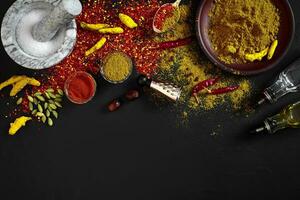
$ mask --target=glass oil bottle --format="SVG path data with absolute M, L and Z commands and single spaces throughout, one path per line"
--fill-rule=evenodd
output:
M 278 114 L 274 116 L 268 118 L 264 121 L 264 125 L 263 126 L 252 131 L 250 132 L 255 134 L 257 133 L 266 132 L 270 134 L 276 133 L 278 131 L 287 128 L 300 128 L 300 101 L 296 103 L 289 105 Z

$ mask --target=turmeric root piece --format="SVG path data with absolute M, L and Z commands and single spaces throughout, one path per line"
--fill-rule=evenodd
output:
M 14 84 L 19 81 L 27 77 L 25 76 L 12 76 L 12 77 L 0 84 L 0 90 L 1 90 L 6 87 L 10 85 Z
M 90 56 L 88 55 L 92 54 L 98 50 L 103 47 L 106 42 L 106 38 L 102 37 L 104 38 L 102 38 L 91 48 L 85 52 L 85 56 Z
M 125 14 L 121 13 L 119 13 L 119 18 L 123 24 L 132 29 L 137 27 L 138 25 L 131 17 Z
M 119 27 L 115 27 L 113 28 L 107 28 L 99 29 L 98 32 L 105 34 L 109 33 L 112 34 L 119 34 L 124 32 L 123 28 Z
M 110 26 L 109 24 L 89 24 L 84 22 L 80 22 L 80 26 L 84 29 L 94 31 L 98 31 L 99 29 L 111 27 Z
M 257 60 L 261 61 L 263 57 L 264 57 L 268 54 L 269 48 L 267 48 L 265 49 L 260 52 L 251 54 L 247 54 L 245 55 L 245 59 L 250 61 L 252 62 L 256 60 Z
M 269 50 L 268 53 L 268 58 L 267 56 L 268 60 L 271 60 L 274 55 L 275 52 L 278 45 L 278 40 L 275 40 L 271 45 Z
M 19 130 L 22 126 L 25 126 L 27 121 L 32 120 L 32 118 L 30 117 L 23 116 L 18 118 L 17 118 L 14 122 L 10 124 L 9 135 L 15 135 Z
M 14 84 L 12 89 L 10 93 L 10 96 L 14 96 L 18 93 L 27 85 L 40 86 L 40 82 L 33 78 L 31 78 L 25 77 Z

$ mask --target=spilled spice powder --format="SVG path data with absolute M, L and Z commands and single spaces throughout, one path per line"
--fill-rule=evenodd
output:
M 183 87 L 182 96 L 179 103 L 179 107 L 183 107 L 182 116 L 183 118 L 187 118 L 191 112 L 200 111 L 202 110 L 206 111 L 214 109 L 222 105 L 228 106 L 237 110 L 241 108 L 245 100 L 249 97 L 251 90 L 251 85 L 249 81 L 241 77 L 223 73 L 220 69 L 216 67 L 202 55 L 200 50 L 197 44 L 194 43 L 187 46 L 164 51 L 159 62 L 159 69 L 156 78 L 173 82 Z M 193 27 L 189 21 L 192 7 L 191 5 L 181 5 L 180 8 L 185 14 L 181 16 L 179 23 L 175 26 L 173 30 L 167 33 L 157 36 L 156 41 L 165 41 L 174 40 L 191 36 L 193 33 Z M 192 88 L 199 82 L 214 77 L 220 77 L 220 81 L 212 88 L 220 88 L 233 85 L 237 85 L 241 88 L 233 92 L 227 94 L 217 95 L 207 95 L 203 94 L 199 96 L 200 103 L 197 103 L 195 99 L 191 95 Z
M 210 20 L 209 36 L 213 47 L 219 56 L 220 60 L 228 64 L 237 63 L 245 63 L 250 62 L 245 59 L 245 54 L 251 54 L 259 52 L 269 47 L 273 41 L 277 39 L 280 23 L 280 19 L 279 12 L 271 0 L 215 0 L 214 5 L 209 14 Z
M 162 32 L 165 32 L 174 26 L 174 24 L 176 24 L 180 17 L 180 9 L 179 11 L 178 7 L 174 6 L 171 4 L 166 4 L 158 10 L 155 16 L 153 24 L 154 24 L 154 26 Z

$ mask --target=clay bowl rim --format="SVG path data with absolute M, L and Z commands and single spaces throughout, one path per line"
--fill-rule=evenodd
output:
M 283 51 L 277 56 L 276 60 L 259 69 L 252 69 L 248 70 L 236 69 L 240 66 L 255 66 L 260 64 L 256 62 L 245 64 L 227 64 L 219 60 L 217 56 L 210 46 L 210 43 L 205 42 L 205 40 L 210 40 L 202 33 L 203 31 L 201 27 L 202 19 L 205 16 L 209 21 L 209 16 L 203 15 L 203 11 L 204 7 L 210 1 L 214 0 L 202 0 L 199 5 L 197 11 L 195 24 L 196 26 L 196 36 L 202 50 L 211 62 L 222 69 L 228 72 L 238 75 L 256 75 L 267 71 L 277 66 L 282 60 L 286 55 L 291 47 L 295 36 L 295 20 L 294 13 L 290 4 L 288 0 L 281 0 L 281 4 L 285 4 L 288 13 L 286 14 L 290 18 L 285 21 L 281 21 L 281 27 L 284 22 L 288 21 L 290 30 L 288 31 L 289 35 L 289 41 L 285 43 L 285 47 Z M 284 30 L 280 29 L 279 34 Z

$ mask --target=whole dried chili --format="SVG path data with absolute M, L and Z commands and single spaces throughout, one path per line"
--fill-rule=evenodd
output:
M 232 92 L 238 89 L 240 87 L 238 86 L 231 86 L 227 87 L 221 88 L 210 90 L 208 90 L 207 94 L 215 95 L 228 93 L 231 92 Z
M 193 87 L 192 92 L 192 97 L 193 95 L 196 100 L 198 104 L 199 102 L 197 95 L 199 92 L 206 88 L 215 84 L 219 79 L 218 77 L 214 78 L 213 78 L 205 80 L 200 82 L 196 85 Z
M 186 38 L 173 41 L 170 41 L 158 43 L 158 45 L 156 49 L 162 50 L 174 48 L 190 44 L 193 40 L 193 37 L 188 37 Z

